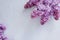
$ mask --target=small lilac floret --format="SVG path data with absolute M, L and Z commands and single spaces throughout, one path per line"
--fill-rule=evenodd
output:
M 30 8 L 34 6 L 36 6 L 36 4 L 41 0 L 30 0 L 25 4 L 24 8 Z

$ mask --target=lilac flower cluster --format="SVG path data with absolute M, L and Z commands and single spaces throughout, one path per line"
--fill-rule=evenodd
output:
M 7 40 L 7 37 L 5 37 L 4 32 L 6 29 L 6 27 L 4 25 L 0 24 L 0 40 Z
M 57 20 L 59 19 L 59 17 L 60 5 L 59 6 L 60 2 L 59 0 L 30 0 L 25 4 L 24 8 L 30 8 L 34 6 L 36 6 L 31 15 L 32 18 L 34 18 L 38 16 L 39 16 L 41 20 L 40 21 L 40 22 L 42 25 L 46 23 L 52 15 L 54 19 Z

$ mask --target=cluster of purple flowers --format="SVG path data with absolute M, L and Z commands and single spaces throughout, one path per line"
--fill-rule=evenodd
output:
M 39 16 L 41 20 L 40 21 L 40 22 L 42 25 L 46 23 L 52 15 L 54 19 L 57 20 L 59 19 L 59 13 L 60 9 L 59 11 L 60 7 L 60 4 L 59 6 L 60 1 L 58 0 L 30 0 L 25 4 L 24 8 L 27 8 L 25 9 L 30 8 L 32 8 L 30 7 L 36 6 L 31 15 L 32 18 L 34 18 L 38 16 Z
M 4 34 L 4 32 L 6 29 L 6 27 L 4 25 L 0 24 L 0 40 L 7 40 L 7 38 Z

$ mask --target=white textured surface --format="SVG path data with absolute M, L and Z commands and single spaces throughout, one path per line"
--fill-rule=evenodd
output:
M 32 11 L 32 9 L 28 9 L 26 10 L 23 8 L 24 4 L 29 0 L 0 0 L 0 23 L 2 23 L 7 26 L 7 28 L 6 33 L 9 39 L 10 40 L 60 40 L 60 20 L 56 21 L 52 18 L 44 25 L 42 25 L 44 26 L 40 25 L 39 21 L 40 23 L 39 18 L 33 19 L 30 18 L 30 14 Z

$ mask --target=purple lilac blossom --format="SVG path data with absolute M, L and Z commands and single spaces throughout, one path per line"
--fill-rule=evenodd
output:
M 31 17 L 34 18 L 38 17 L 37 16 L 41 17 L 40 20 L 41 18 L 40 23 L 43 25 L 44 24 L 49 20 L 50 16 L 54 16 L 52 17 L 56 20 L 60 19 L 59 18 L 60 13 L 59 15 L 60 11 L 60 1 L 58 0 L 28 0 L 30 1 L 26 3 L 24 7 L 26 8 L 30 8 L 34 6 L 36 6 L 32 13 L 31 12 Z
M 4 32 L 6 29 L 6 27 L 2 24 L 0 24 L 0 40 L 7 40 L 7 38 L 4 34 Z

